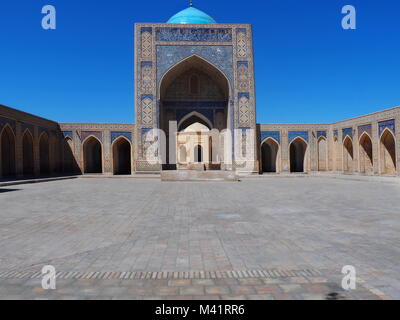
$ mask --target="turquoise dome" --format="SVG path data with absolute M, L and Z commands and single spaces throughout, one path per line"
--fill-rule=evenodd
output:
M 214 19 L 202 11 L 197 9 L 193 7 L 189 7 L 189 8 L 183 10 L 179 12 L 170 18 L 167 22 L 168 23 L 183 24 L 215 24 L 216 22 Z

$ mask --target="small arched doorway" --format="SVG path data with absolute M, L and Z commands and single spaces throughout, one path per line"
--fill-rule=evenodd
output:
M 327 161 L 328 159 L 328 153 L 327 155 L 328 150 L 327 145 L 327 141 L 325 137 L 320 137 L 318 141 L 318 171 L 327 171 L 328 167 Z
M 353 144 L 351 138 L 348 136 L 347 135 L 343 143 L 343 171 L 346 172 L 353 172 L 353 161 L 354 157 L 353 150 Z
M 360 172 L 363 173 L 372 173 L 373 171 L 373 156 L 372 141 L 370 137 L 367 133 L 363 133 L 361 137 L 359 142 L 360 146 L 359 150 L 360 150 L 359 160 L 360 164 Z
M 262 172 L 277 172 L 277 162 L 279 146 L 277 142 L 271 138 L 266 139 L 262 144 L 261 150 L 262 164 Z
M 84 163 L 84 173 L 102 173 L 102 147 L 100 141 L 91 135 L 89 138 L 87 138 L 83 145 Z
M 290 171 L 293 172 L 304 172 L 305 154 L 306 154 L 307 144 L 304 140 L 300 138 L 296 138 L 290 145 Z
M 194 161 L 195 163 L 199 163 L 203 162 L 203 150 L 202 146 L 198 145 L 197 144 L 194 148 Z
M 3 130 L 1 134 L 1 142 L 0 140 L 1 146 L 1 172 L 3 177 L 11 177 L 15 176 L 16 171 L 15 164 L 15 139 L 14 134 L 10 127 L 7 125 Z
M 26 176 L 32 176 L 34 173 L 34 156 L 33 139 L 32 135 L 28 130 L 24 132 L 23 139 L 23 175 Z
M 114 141 L 112 149 L 113 149 L 113 172 L 115 175 L 124 174 L 131 174 L 131 144 L 125 137 L 121 137 Z
M 50 171 L 49 148 L 49 139 L 47 133 L 42 133 L 39 140 L 39 148 L 40 168 L 40 174 L 43 175 L 48 175 Z
M 381 135 L 380 142 L 380 161 L 381 173 L 385 174 L 394 175 L 396 174 L 396 160 L 395 139 L 393 134 L 390 130 L 386 129 Z

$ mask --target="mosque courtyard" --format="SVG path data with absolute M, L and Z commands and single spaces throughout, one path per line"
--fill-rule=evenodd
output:
M 379 177 L 373 180 L 330 176 L 264 176 L 243 178 L 241 182 L 161 182 L 158 177 L 130 178 L 81 177 L 76 179 L 0 187 L 0 299 L 381 299 L 400 298 L 400 184 L 394 179 Z M 53 265 L 57 271 L 56 290 L 41 289 L 41 268 L 45 265 Z M 344 265 L 353 265 L 357 273 L 357 286 L 355 290 L 344 291 L 341 286 Z

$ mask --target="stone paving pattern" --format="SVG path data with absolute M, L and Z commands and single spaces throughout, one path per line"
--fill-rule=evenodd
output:
M 168 272 L 278 269 L 295 270 L 303 269 L 330 270 L 320 277 L 302 276 L 304 283 L 292 283 L 294 277 L 229 279 L 61 279 L 57 281 L 57 290 L 41 292 L 39 279 L 0 277 L 0 297 L 5 298 L 74 298 L 146 298 L 183 296 L 193 298 L 204 296 L 216 298 L 283 299 L 329 298 L 329 293 L 338 293 L 343 265 L 354 265 L 362 282 L 354 292 L 339 292 L 341 298 L 400 298 L 399 262 L 400 254 L 400 196 L 400 184 L 379 182 L 332 179 L 327 177 L 295 178 L 272 178 L 248 179 L 234 183 L 170 183 L 147 179 L 78 179 L 0 188 L 0 275 L 14 271 L 39 270 L 44 264 L 53 264 L 59 272 L 89 273 L 94 272 Z M 261 286 L 267 286 L 271 292 L 261 292 Z M 321 286 L 319 292 L 314 291 L 312 284 Z M 147 288 L 141 292 L 133 293 L 134 288 Z

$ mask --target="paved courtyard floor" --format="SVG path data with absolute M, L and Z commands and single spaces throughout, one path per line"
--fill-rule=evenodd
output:
M 318 177 L 264 177 L 247 178 L 240 182 L 212 182 L 186 183 L 162 182 L 156 179 L 108 178 L 86 178 L 4 187 L 0 188 L 0 299 L 40 299 L 44 298 L 71 299 L 117 298 L 126 299 L 198 299 L 202 298 L 223 299 L 375 299 L 400 298 L 400 183 L 386 183 L 382 181 L 358 181 Z M 356 290 L 347 291 L 341 290 L 342 268 L 345 264 L 356 267 L 358 283 Z M 41 267 L 52 264 L 58 273 L 56 290 L 41 290 Z

